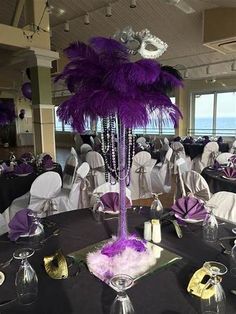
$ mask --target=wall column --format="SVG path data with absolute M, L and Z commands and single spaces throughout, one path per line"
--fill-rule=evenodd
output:
M 56 157 L 55 142 L 54 111 L 54 107 L 51 100 L 51 81 L 50 68 L 37 66 L 30 68 L 32 88 L 32 107 L 33 125 L 34 147 L 34 152 L 36 155 L 45 152 L 50 154 L 53 157 L 54 161 Z
M 183 119 L 180 119 L 178 128 L 176 130 L 176 136 L 186 136 L 189 123 L 189 110 L 188 106 L 189 100 L 188 91 L 186 87 L 182 88 L 179 88 L 176 92 L 176 103 L 178 106 L 183 116 Z

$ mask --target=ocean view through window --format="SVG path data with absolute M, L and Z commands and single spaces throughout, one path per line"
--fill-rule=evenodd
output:
M 206 94 L 194 94 L 193 97 L 192 120 L 191 118 L 192 124 L 188 132 L 192 135 L 208 135 L 217 136 L 221 135 L 236 136 L 236 92 L 218 92 Z

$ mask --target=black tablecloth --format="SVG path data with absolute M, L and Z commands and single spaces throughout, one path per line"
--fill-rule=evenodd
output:
M 191 144 L 187 143 L 183 143 L 183 144 L 185 151 L 186 155 L 190 156 L 191 158 L 192 159 L 199 155 L 201 155 L 203 153 L 204 147 L 205 145 L 201 143 L 195 143 Z M 219 144 L 219 151 L 222 152 L 228 152 L 229 150 L 229 144 L 227 143 L 223 143 Z
M 0 177 L 0 213 L 3 213 L 5 209 L 7 209 L 10 205 L 14 199 L 21 196 L 29 191 L 32 183 L 36 178 L 37 176 L 41 174 L 46 171 L 41 170 L 43 171 L 36 171 L 29 175 L 23 177 L 19 177 L 14 175 L 6 175 L 8 176 L 2 175 Z M 62 169 L 60 165 L 61 164 L 56 164 L 54 169 L 51 171 L 55 171 L 58 172 L 62 177 Z
M 94 221 L 91 214 L 88 210 L 77 210 L 52 216 L 45 219 L 56 222 L 61 231 L 60 236 L 49 239 L 44 248 L 36 252 L 34 256 L 30 258 L 30 262 L 36 271 L 39 279 L 39 297 L 36 303 L 30 306 L 21 306 L 16 303 L 0 306 L 1 314 L 18 314 L 22 313 L 49 314 L 104 314 L 108 314 L 115 295 L 114 291 L 91 274 L 84 266 L 78 276 L 62 280 L 53 280 L 46 275 L 42 265 L 43 256 L 54 253 L 56 249 L 61 248 L 64 254 L 77 250 L 107 238 L 116 232 L 117 220 L 110 220 L 100 224 Z M 168 224 L 162 224 L 162 239 L 161 246 L 170 249 L 185 258 L 159 271 L 153 273 L 139 280 L 128 292 L 135 309 L 135 314 L 198 314 L 200 307 L 200 299 L 188 294 L 186 290 L 187 285 L 194 271 L 202 266 L 203 262 L 207 260 L 220 261 L 229 267 L 229 257 L 222 254 L 218 244 L 209 245 L 203 242 L 201 235 L 201 227 L 192 225 L 183 228 L 183 239 L 178 239 L 172 226 Z M 14 283 L 15 274 L 19 266 L 19 261 L 13 261 L 10 266 L 4 269 L 6 276 L 6 281 L 0 288 L 0 305 L 4 301 L 16 298 Z M 226 293 L 227 301 L 227 314 L 236 313 L 236 297 L 229 293 L 230 289 L 236 289 L 236 281 L 227 273 L 223 279 L 223 287 Z M 130 210 L 128 217 L 130 231 L 142 232 L 143 222 L 147 219 Z M 8 237 L 2 236 L 0 240 L 1 262 L 9 258 L 19 245 L 1 242 Z M 221 236 L 229 235 L 231 231 L 229 226 L 224 225 L 219 227 Z
M 226 191 L 236 193 L 236 180 L 231 181 L 233 180 L 227 179 L 222 177 L 223 174 L 222 171 L 209 169 L 208 166 L 206 169 L 205 167 L 201 174 L 204 177 L 208 184 L 211 192 L 214 193 L 222 191 Z

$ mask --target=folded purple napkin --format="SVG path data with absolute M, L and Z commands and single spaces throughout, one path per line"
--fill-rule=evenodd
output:
M 10 167 L 9 168 L 5 162 L 1 164 L 1 167 L 3 171 L 3 173 L 11 172 L 12 170 Z
M 236 165 L 236 155 L 232 155 L 234 156 L 230 157 L 228 161 L 232 163 L 234 165 Z
M 30 165 L 25 163 L 21 163 L 23 164 L 16 165 L 14 169 L 14 173 L 19 175 L 20 174 L 29 174 L 33 172 L 33 167 Z
M 174 138 L 173 141 L 176 142 L 180 142 L 181 141 L 181 137 L 178 136 Z
M 188 196 L 189 197 L 183 197 L 177 200 L 173 206 L 172 207 L 172 211 L 173 211 L 176 218 L 183 221 L 187 219 L 198 220 L 202 220 L 206 217 L 207 212 L 204 206 L 204 203 L 200 202 L 197 198 Z
M 52 169 L 54 167 L 54 163 L 53 160 L 47 159 L 49 160 L 44 161 L 42 164 L 43 168 L 46 169 Z
M 34 157 L 32 153 L 30 152 L 25 152 L 27 153 L 23 153 L 20 158 L 20 160 L 24 161 L 25 162 L 32 162 L 34 159 Z
M 25 208 L 17 212 L 13 218 L 11 220 L 8 225 L 10 229 L 9 231 L 9 235 L 8 235 L 11 241 L 15 241 L 22 235 L 28 234 L 31 231 L 32 234 L 36 229 L 36 225 L 34 226 L 32 226 L 33 222 L 33 217 L 28 214 L 33 212 L 29 209 Z
M 216 170 L 218 170 L 220 167 L 221 169 L 221 167 L 220 163 L 216 160 L 215 159 L 213 166 L 212 167 Z
M 192 144 L 194 141 L 195 140 L 191 137 L 186 137 L 183 142 L 183 143 L 188 144 Z
M 115 192 L 108 192 L 100 197 L 100 199 L 102 202 L 104 206 L 104 211 L 107 212 L 115 212 L 113 213 L 119 212 L 120 208 L 119 203 L 119 193 Z M 126 206 L 127 208 L 131 206 L 130 200 L 126 197 Z
M 231 167 L 227 167 L 223 169 L 223 175 L 229 178 L 236 178 L 236 168 Z
M 218 145 L 219 144 L 223 143 L 223 138 L 220 136 L 217 140 Z

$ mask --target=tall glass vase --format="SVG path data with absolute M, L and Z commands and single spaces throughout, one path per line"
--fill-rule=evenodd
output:
M 127 224 L 127 220 L 126 213 L 127 215 L 126 202 L 126 178 L 127 174 L 126 163 L 126 132 L 125 127 L 122 123 L 118 118 L 118 152 L 119 174 L 119 181 L 120 191 L 119 195 L 120 207 L 119 224 L 118 231 L 118 238 L 121 239 L 127 239 L 128 235 Z

